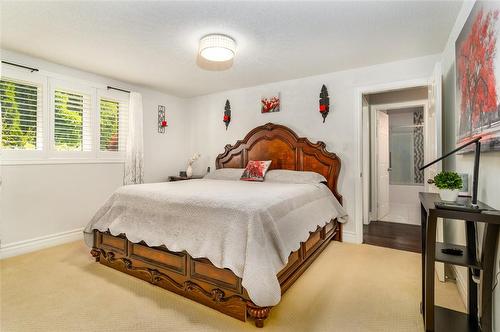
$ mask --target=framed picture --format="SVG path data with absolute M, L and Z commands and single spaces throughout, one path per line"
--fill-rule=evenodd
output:
M 477 1 L 474 6 L 455 44 L 456 88 L 457 133 L 456 140 L 457 145 L 461 145 L 481 135 L 482 151 L 500 151 L 500 109 L 499 105 L 500 85 L 500 46 L 498 39 L 500 32 L 499 17 L 500 3 L 492 1 Z M 475 146 L 471 145 L 465 152 L 473 150 Z
M 261 113 L 268 113 L 279 112 L 280 110 L 280 94 L 278 93 L 267 97 L 262 97 L 261 100 Z

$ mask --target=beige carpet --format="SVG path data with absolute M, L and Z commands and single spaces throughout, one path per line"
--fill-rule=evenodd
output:
M 94 262 L 83 243 L 75 242 L 33 253 L 0 261 L 1 275 L 1 331 L 233 331 L 258 330 L 249 322 L 243 323 L 177 295 Z M 357 245 L 333 242 L 308 270 L 284 296 L 280 305 L 272 310 L 270 318 L 266 321 L 264 331 L 423 331 L 423 325 L 419 311 L 420 293 L 420 254 L 366 245 Z M 438 299 L 463 310 L 456 288 L 453 283 L 446 283 L 443 290 L 438 291 Z

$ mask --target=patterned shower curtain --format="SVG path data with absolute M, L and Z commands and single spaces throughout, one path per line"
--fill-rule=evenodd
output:
M 124 177 L 123 181 L 124 185 L 135 184 L 139 184 L 144 182 L 143 157 L 143 112 L 142 97 L 140 93 L 134 92 L 130 93 L 129 109 L 128 136 L 127 136 L 125 160 Z
M 424 148 L 423 150 L 424 145 L 423 138 L 424 140 L 423 133 L 423 110 L 420 110 L 413 113 L 413 124 L 415 125 L 414 130 L 414 183 L 424 183 L 424 175 L 422 171 L 418 169 L 423 166 L 424 162 Z

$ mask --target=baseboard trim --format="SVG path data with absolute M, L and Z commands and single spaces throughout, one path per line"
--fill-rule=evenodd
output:
M 78 228 L 78 229 L 49 235 L 31 239 L 7 244 L 0 247 L 0 259 L 16 256 L 46 248 L 69 242 L 80 240 L 83 238 L 82 231 L 83 233 L 83 228 Z M 343 241 L 349 243 L 354 243 L 358 244 L 361 243 L 357 234 L 358 233 L 347 231 L 343 231 Z
M 69 242 L 80 240 L 83 238 L 82 231 L 83 233 L 83 228 L 79 228 L 77 229 L 58 233 L 22 241 L 7 244 L 0 247 L 0 259 L 16 256 L 46 248 Z
M 343 231 L 343 238 L 342 236 L 343 242 L 359 244 L 363 242 L 359 239 L 359 238 L 358 234 L 355 232 L 347 231 Z
M 468 310 L 467 305 L 468 305 L 467 294 L 466 281 L 465 281 L 455 265 L 451 265 L 452 269 L 456 282 L 457 287 L 461 298 L 466 308 L 466 310 Z

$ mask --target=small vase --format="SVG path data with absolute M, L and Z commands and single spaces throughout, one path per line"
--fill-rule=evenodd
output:
M 188 178 L 191 178 L 193 174 L 192 166 L 190 165 L 189 164 L 186 170 L 186 174 Z
M 443 189 L 439 189 L 440 196 L 441 200 L 445 201 L 454 202 L 457 200 L 459 192 L 459 190 Z

